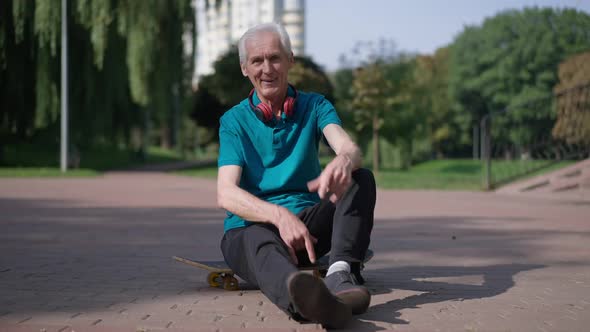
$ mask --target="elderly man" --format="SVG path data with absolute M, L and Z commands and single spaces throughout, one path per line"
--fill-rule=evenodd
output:
M 288 72 L 294 62 L 289 37 L 282 26 L 273 23 L 258 25 L 248 30 L 238 42 L 241 71 L 251 81 L 253 88 L 248 97 L 225 113 L 220 120 L 220 144 L 218 164 L 218 205 L 227 211 L 221 248 L 226 261 L 236 274 L 251 284 L 257 285 L 270 300 L 297 320 L 307 320 L 333 328 L 343 327 L 356 314 L 366 312 L 370 302 L 370 292 L 359 284 L 361 263 L 369 246 L 376 197 L 375 180 L 370 170 L 360 168 L 361 156 L 359 149 L 341 126 L 341 122 L 332 104 L 319 94 L 298 91 L 288 83 Z M 298 269 L 297 265 L 312 262 L 330 251 L 330 266 L 324 281 Z M 322 171 L 318 157 L 319 142 L 325 140 L 337 155 Z

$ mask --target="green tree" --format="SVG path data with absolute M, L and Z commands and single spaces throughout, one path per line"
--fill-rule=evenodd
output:
M 219 128 L 219 119 L 227 109 L 227 107 L 221 103 L 217 97 L 208 91 L 207 87 L 201 85 L 194 95 L 194 106 L 190 115 L 201 134 L 196 136 L 199 138 L 199 146 L 201 148 L 217 140 L 217 132 Z M 200 139 L 202 137 L 206 137 L 206 139 Z
M 356 132 L 357 129 L 355 123 L 353 112 L 352 101 L 354 97 L 353 92 L 352 84 L 354 77 L 353 69 L 349 68 L 342 68 L 332 73 L 329 77 L 334 88 L 335 107 L 342 120 L 344 128 L 357 136 L 356 140 L 364 147 L 366 138 Z
M 437 49 L 434 55 L 429 55 L 417 56 L 415 65 L 414 80 L 416 87 L 416 95 L 411 102 L 419 105 L 426 115 L 427 134 L 432 148 L 438 157 L 443 157 L 454 152 L 456 144 L 460 139 L 451 106 L 448 92 L 449 76 L 448 64 L 449 58 L 449 47 Z
M 357 69 L 354 73 L 353 87 L 354 91 L 353 107 L 358 132 L 370 127 L 372 140 L 372 152 L 373 160 L 372 165 L 374 174 L 378 174 L 380 162 L 379 155 L 379 132 L 384 123 L 384 115 L 390 104 L 389 94 L 392 92 L 391 82 L 387 81 L 383 74 L 383 64 L 376 62 L 362 68 Z
M 71 141 L 79 145 L 109 144 L 113 145 L 128 144 L 132 127 L 167 126 L 180 111 L 173 105 L 180 105 L 184 92 L 190 88 L 185 82 L 192 71 L 186 69 L 192 55 L 183 53 L 182 34 L 193 30 L 194 16 L 189 0 L 164 2 L 156 0 L 73 0 L 68 2 L 69 73 L 70 91 L 69 101 Z M 15 140 L 36 140 L 56 144 L 59 138 L 59 104 L 61 21 L 61 0 L 41 0 L 31 1 L 9 0 L 0 2 L 0 135 Z
M 213 73 L 199 78 L 199 89 L 202 87 L 218 99 L 221 104 L 227 109 L 237 104 L 246 97 L 252 88 L 252 86 L 248 78 L 243 76 L 239 62 L 238 50 L 236 46 L 232 46 L 230 50 L 218 58 L 213 64 Z
M 509 108 L 510 112 L 505 116 L 494 120 L 494 140 L 498 142 L 504 140 L 526 149 L 536 138 L 551 129 L 553 122 L 553 115 L 549 103 L 529 102 L 550 97 L 552 89 L 557 81 L 557 66 L 564 59 L 571 55 L 590 48 L 590 15 L 573 9 L 549 9 L 529 8 L 521 11 L 506 11 L 486 20 L 481 27 L 467 27 L 456 39 L 452 45 L 450 63 L 450 89 L 453 105 L 457 112 L 457 117 L 462 126 L 463 142 L 468 141 L 471 127 L 478 124 L 485 114 Z
M 376 42 L 357 42 L 350 56 L 341 56 L 341 64 L 346 67 L 338 71 L 332 76 L 335 86 L 335 94 L 337 98 L 337 104 L 344 114 L 352 114 L 356 126 L 354 131 L 357 135 L 357 140 L 364 146 L 366 141 L 370 141 L 372 145 L 371 149 L 374 171 L 377 171 L 381 163 L 380 139 L 384 139 L 398 148 L 401 156 L 401 167 L 406 168 L 411 166 L 413 158 L 413 148 L 414 142 L 424 131 L 423 120 L 426 106 L 422 102 L 424 97 L 420 92 L 414 78 L 415 55 L 401 53 L 396 51 L 394 42 L 381 39 Z M 353 66 L 356 70 L 347 69 Z
M 299 90 L 319 93 L 325 96 L 329 101 L 334 102 L 334 89 L 332 84 L 328 77 L 321 67 L 318 65 L 309 57 L 295 56 L 295 63 L 289 72 L 289 82 L 295 86 Z
M 426 132 L 426 116 L 429 106 L 425 101 L 425 92 L 416 82 L 415 75 L 416 59 L 412 56 L 401 54 L 398 58 L 385 65 L 384 70 L 384 75 L 389 83 L 390 90 L 387 94 L 388 98 L 387 103 L 387 110 L 385 114 L 383 131 L 385 139 L 399 147 L 400 151 L 400 164 L 403 169 L 408 169 L 413 164 L 414 146 L 414 142 L 424 136 Z

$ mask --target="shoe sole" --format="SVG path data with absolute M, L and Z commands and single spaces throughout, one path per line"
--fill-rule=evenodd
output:
M 366 312 L 370 304 L 370 294 L 367 289 L 361 288 L 356 288 L 358 289 L 353 289 L 339 292 L 335 294 L 342 302 L 348 305 L 351 309 L 353 315 L 357 315 L 362 314 Z
M 288 280 L 288 291 L 292 302 L 299 314 L 310 321 L 322 324 L 326 328 L 342 328 L 351 320 L 352 316 L 351 308 L 342 302 L 332 294 L 320 279 L 304 272 L 298 272 L 291 275 Z

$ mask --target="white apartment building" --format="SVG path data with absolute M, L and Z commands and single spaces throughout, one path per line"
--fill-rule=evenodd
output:
M 195 56 L 195 70 L 193 74 L 193 87 L 197 86 L 200 77 L 213 72 L 213 63 L 222 55 L 229 50 L 231 46 L 236 44 L 243 33 L 249 28 L 259 23 L 276 22 L 283 24 L 290 36 L 293 51 L 295 55 L 303 55 L 305 51 L 304 34 L 304 0 L 195 0 L 194 5 L 197 24 L 197 42 Z

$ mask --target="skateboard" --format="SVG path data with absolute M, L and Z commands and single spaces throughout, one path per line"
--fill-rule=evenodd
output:
M 209 271 L 207 278 L 208 286 L 222 288 L 231 291 L 239 290 L 239 282 L 234 273 L 228 266 L 225 261 L 198 261 L 176 256 L 172 256 L 173 259 L 179 262 Z M 329 255 L 325 255 L 318 259 L 315 264 L 299 266 L 299 270 L 304 270 L 313 271 L 313 274 L 318 277 L 324 277 L 326 274 L 329 267 Z M 366 253 L 365 258 L 361 266 L 361 271 L 364 267 L 364 264 L 373 258 L 374 252 L 369 248 Z

